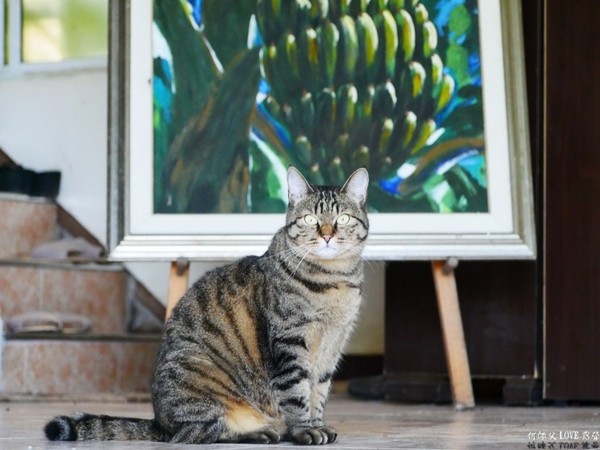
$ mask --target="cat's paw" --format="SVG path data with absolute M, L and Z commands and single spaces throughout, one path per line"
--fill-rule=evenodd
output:
M 267 444 L 273 444 L 281 442 L 281 437 L 279 433 L 273 428 L 268 427 L 258 431 L 242 435 L 237 442 L 244 443 Z
M 333 443 L 337 440 L 338 435 L 336 430 L 327 426 L 316 428 L 305 428 L 292 431 L 291 436 L 293 443 L 301 445 L 323 445 Z

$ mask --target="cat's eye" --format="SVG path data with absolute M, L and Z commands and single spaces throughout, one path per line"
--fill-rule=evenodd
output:
M 336 223 L 340 225 L 344 225 L 348 224 L 350 220 L 350 216 L 347 214 L 342 214 L 337 218 Z
M 309 214 L 304 216 L 304 220 L 306 224 L 310 226 L 314 226 L 317 225 L 318 221 L 318 219 L 314 216 Z

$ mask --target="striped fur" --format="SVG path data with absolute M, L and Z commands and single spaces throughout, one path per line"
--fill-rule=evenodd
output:
M 158 440 L 181 443 L 243 442 L 269 443 L 286 439 L 301 444 L 324 444 L 336 441 L 337 433 L 322 420 L 332 377 L 359 309 L 363 276 L 361 254 L 368 232 L 368 222 L 364 206 L 368 181 L 366 170 L 358 169 L 342 188 L 310 186 L 295 168 L 288 171 L 289 203 L 286 225 L 275 235 L 267 252 L 260 257 L 250 256 L 206 274 L 192 286 L 177 305 L 165 326 L 163 341 L 158 355 L 152 390 L 155 420 L 113 418 L 81 414 L 53 419 L 46 427 L 47 438 L 55 440 L 97 439 Z

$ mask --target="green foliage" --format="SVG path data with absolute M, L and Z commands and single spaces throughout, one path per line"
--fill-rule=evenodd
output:
M 285 209 L 285 167 L 293 163 L 315 183 L 335 184 L 344 180 L 357 166 L 367 166 L 371 174 L 370 207 L 379 212 L 454 212 L 487 210 L 487 180 L 485 166 L 480 70 L 476 63 L 479 47 L 475 0 L 445 2 L 437 0 L 203 0 L 202 26 L 194 27 L 186 5 L 155 0 L 155 20 L 172 53 L 175 89 L 168 115 L 155 104 L 156 204 L 166 212 L 276 212 Z M 247 49 L 248 27 L 253 13 L 264 42 L 258 54 Z M 259 72 L 270 88 L 255 106 Z M 411 175 L 400 177 L 398 169 L 407 164 L 415 168 Z
M 24 62 L 48 62 L 63 61 L 76 58 L 103 56 L 107 55 L 108 29 L 108 2 L 104 0 L 22 0 L 22 57 Z M 4 18 L 6 31 L 9 19 L 8 11 L 8 2 L 0 7 L 6 7 Z M 8 50 L 8 42 L 5 42 L 5 55 Z
M 248 25 L 251 17 L 255 10 L 255 1 L 225 0 L 203 0 L 202 17 L 203 15 L 203 26 L 202 30 L 207 40 L 211 45 L 224 68 L 227 68 L 236 55 L 247 48 Z

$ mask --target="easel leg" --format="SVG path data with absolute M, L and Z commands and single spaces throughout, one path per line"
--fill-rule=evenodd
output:
M 189 267 L 190 263 L 187 258 L 179 258 L 178 260 L 171 263 L 170 271 L 168 295 L 166 309 L 166 314 L 165 321 L 169 318 L 173 309 L 184 294 L 188 288 L 189 274 Z
M 446 265 L 446 261 L 432 261 L 433 274 L 436 290 L 438 306 L 441 322 L 444 343 L 453 400 L 455 408 L 460 410 L 474 407 L 474 399 L 462 322 L 453 267 Z

